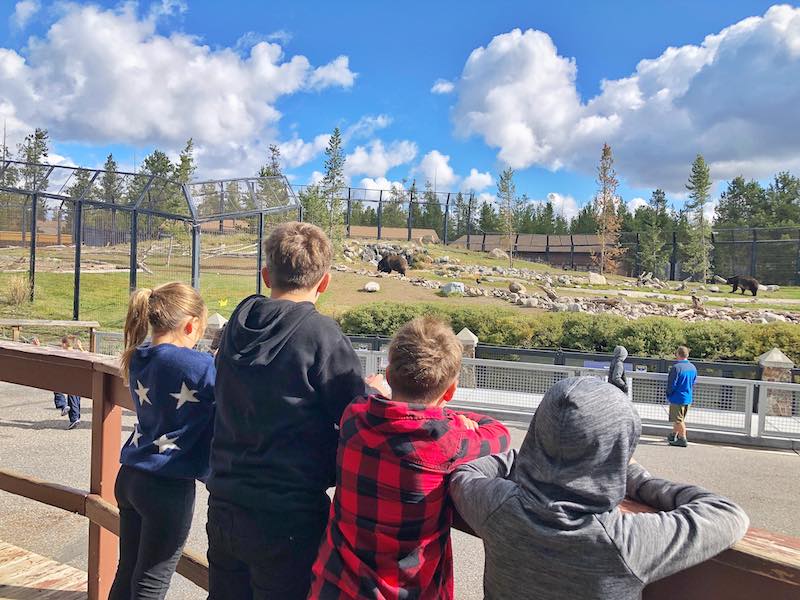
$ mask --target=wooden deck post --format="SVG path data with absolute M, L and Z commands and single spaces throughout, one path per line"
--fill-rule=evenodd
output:
M 96 371 L 93 375 L 92 390 L 92 434 L 90 490 L 115 506 L 114 485 L 119 466 L 119 455 L 121 444 L 121 408 L 111 401 L 111 375 Z M 118 558 L 118 539 L 114 534 L 91 522 L 89 529 L 88 596 L 89 600 L 106 600 L 115 575 Z

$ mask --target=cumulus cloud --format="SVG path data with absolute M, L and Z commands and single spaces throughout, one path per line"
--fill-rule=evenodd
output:
M 377 178 L 365 178 L 361 179 L 359 185 L 365 190 L 363 198 L 365 200 L 379 200 L 381 197 L 381 191 L 396 189 L 401 190 L 406 189 L 402 181 L 391 181 L 384 177 L 379 177 Z
M 31 19 L 39 10 L 41 6 L 39 0 L 22 0 L 16 3 L 13 14 L 11 15 L 10 20 L 12 27 L 20 30 L 24 29 Z
M 468 176 L 464 178 L 459 188 L 463 191 L 470 191 L 479 192 L 493 184 L 493 178 L 489 172 L 480 172 L 476 169 L 472 168 Z
M 383 178 L 390 169 L 411 162 L 417 154 L 417 145 L 409 140 L 393 141 L 387 147 L 381 140 L 375 139 L 366 146 L 357 146 L 352 153 L 347 154 L 344 168 L 345 176 L 350 177 L 358 175 L 364 175 L 371 178 Z
M 742 173 L 749 177 L 766 177 L 779 169 L 800 167 L 800 146 L 795 132 L 800 129 L 800 85 L 800 9 L 782 5 L 771 7 L 763 16 L 747 18 L 705 38 L 701 44 L 667 48 L 659 57 L 640 61 L 631 76 L 602 82 L 600 94 L 584 102 L 576 89 L 577 66 L 574 60 L 560 56 L 550 36 L 538 30 L 516 30 L 494 37 L 487 46 L 475 49 L 468 58 L 456 86 L 458 95 L 453 115 L 456 131 L 463 135 L 478 135 L 498 151 L 499 160 L 517 169 L 538 165 L 553 169 L 567 167 L 589 172 L 598 160 L 603 142 L 608 142 L 614 150 L 617 169 L 633 186 L 659 186 L 675 192 L 682 189 L 696 152 L 704 153 L 715 179 L 727 179 Z
M 307 142 L 299 138 L 295 138 L 280 143 L 281 158 L 284 165 L 290 168 L 300 166 L 309 162 L 318 156 L 326 147 L 330 138 L 330 134 L 319 134 L 312 141 Z
M 455 87 L 453 83 L 447 80 L 443 79 L 437 79 L 432 87 L 430 91 L 435 94 L 448 94 L 454 91 Z
M 627 202 L 627 208 L 631 213 L 635 213 L 638 208 L 649 205 L 648 203 L 644 198 L 636 197 Z
M 576 217 L 579 211 L 579 206 L 575 199 L 570 195 L 566 195 L 554 192 L 547 193 L 547 199 L 553 206 L 555 214 L 563 217 L 568 220 L 571 220 Z
M 442 154 L 437 150 L 432 150 L 425 155 L 421 160 L 415 171 L 423 176 L 424 180 L 429 181 L 434 184 L 437 189 L 447 189 L 456 185 L 459 179 L 452 168 L 449 163 L 450 156 Z
M 231 161 L 249 147 L 260 147 L 258 140 L 274 134 L 274 127 L 281 115 L 274 105 L 281 97 L 308 90 L 352 86 L 356 75 L 350 70 L 347 56 L 339 56 L 328 64 L 315 67 L 302 55 L 287 57 L 278 43 L 256 42 L 245 57 L 232 48 L 215 49 L 203 44 L 197 37 L 177 32 L 162 36 L 157 29 L 158 15 L 138 16 L 133 3 L 125 3 L 116 9 L 104 9 L 94 5 L 66 4 L 43 38 L 31 38 L 24 51 L 0 48 L 0 118 L 10 117 L 21 123 L 47 127 L 55 139 L 96 143 L 124 143 L 178 146 L 192 136 L 199 147 L 208 146 L 208 153 L 228 154 Z M 158 14 L 180 10 L 184 3 L 168 0 L 156 5 Z
M 366 115 L 360 118 L 357 122 L 346 128 L 342 134 L 343 141 L 346 143 L 351 139 L 364 138 L 369 138 L 378 130 L 386 128 L 391 124 L 392 120 L 390 116 L 383 114 L 377 115 Z

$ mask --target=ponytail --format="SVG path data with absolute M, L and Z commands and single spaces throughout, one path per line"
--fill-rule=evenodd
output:
M 155 333 L 162 333 L 179 329 L 187 318 L 199 318 L 203 329 L 207 320 L 207 309 L 199 293 L 193 288 L 182 282 L 170 282 L 151 289 L 138 289 L 131 294 L 124 330 L 124 348 L 120 361 L 120 372 L 126 387 L 129 383 L 130 364 L 136 350 L 145 340 L 151 327 Z
M 137 347 L 145 341 L 149 330 L 150 312 L 150 300 L 154 291 L 150 289 L 137 289 L 131 295 L 124 330 L 124 349 L 121 356 L 120 363 L 121 375 L 126 386 L 128 385 L 128 378 L 131 360 Z

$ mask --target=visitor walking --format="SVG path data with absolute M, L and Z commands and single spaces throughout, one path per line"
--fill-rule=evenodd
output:
M 615 347 L 612 360 L 609 367 L 608 382 L 621 390 L 624 394 L 628 395 L 628 387 L 627 380 L 625 376 L 624 363 L 628 355 L 627 349 L 620 345 Z

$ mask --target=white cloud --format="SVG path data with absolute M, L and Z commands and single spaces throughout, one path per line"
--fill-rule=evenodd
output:
M 742 173 L 749 177 L 766 177 L 778 170 L 800 166 L 800 144 L 795 132 L 800 129 L 800 85 L 800 10 L 783 4 L 771 7 L 762 17 L 750 17 L 705 38 L 702 44 L 668 48 L 658 57 L 641 61 L 629 77 L 603 81 L 600 94 L 584 102 L 576 90 L 577 67 L 574 60 L 560 56 L 550 36 L 540 31 L 519 29 L 494 37 L 487 46 L 475 49 L 468 57 L 457 85 L 458 99 L 453 113 L 457 134 L 481 136 L 489 146 L 497 147 L 500 161 L 519 169 L 537 165 L 553 169 L 568 167 L 590 172 L 598 160 L 603 141 L 613 147 L 618 172 L 634 185 L 681 191 L 696 152 L 704 153 L 715 179 L 727 179 Z
M 359 184 L 361 188 L 365 189 L 363 200 L 379 200 L 381 196 L 380 191 L 395 189 L 401 190 L 406 189 L 402 181 L 391 181 L 384 177 L 380 177 L 376 178 L 365 178 L 361 179 Z
M 288 168 L 300 166 L 309 162 L 318 156 L 326 147 L 330 138 L 330 134 L 320 134 L 315 137 L 313 141 L 307 142 L 299 138 L 294 138 L 290 140 L 279 143 L 282 161 Z
M 432 150 L 425 155 L 420 162 L 414 171 L 422 174 L 424 180 L 429 181 L 434 184 L 436 189 L 445 190 L 456 185 L 459 179 L 452 168 L 449 164 L 450 156 L 444 155 L 437 150 Z
M 362 117 L 354 124 L 346 128 L 342 134 L 343 141 L 346 143 L 350 140 L 356 138 L 369 138 L 378 130 L 386 128 L 391 124 L 392 120 L 390 116 L 383 114 L 377 115 L 366 115 Z
M 309 181 L 308 185 L 316 185 L 322 182 L 324 178 L 324 174 L 320 171 L 314 170 L 311 175 Z
M 627 208 L 631 213 L 635 213 L 638 208 L 649 205 L 648 203 L 644 198 L 636 197 L 627 202 Z
M 547 199 L 552 203 L 555 214 L 563 217 L 568 220 L 571 220 L 576 217 L 579 211 L 579 206 L 575 199 L 570 195 L 564 195 L 556 192 L 552 192 L 547 194 Z
M 393 141 L 386 147 L 381 140 L 375 139 L 366 146 L 357 146 L 354 151 L 346 156 L 344 171 L 346 176 L 365 175 L 372 178 L 384 177 L 390 169 L 408 163 L 414 159 L 417 153 L 417 145 L 409 140 Z
M 443 79 L 437 79 L 431 89 L 431 93 L 438 94 L 448 94 L 454 91 L 455 87 L 453 83 L 447 80 Z
M 205 146 L 231 165 L 248 149 L 259 148 L 261 138 L 275 138 L 274 126 L 281 116 L 275 105 L 279 98 L 306 90 L 351 86 L 356 75 L 350 71 L 347 57 L 341 56 L 328 64 L 315 68 L 304 55 L 287 57 L 278 43 L 257 42 L 244 57 L 231 48 L 212 49 L 193 36 L 179 32 L 163 35 L 157 31 L 157 16 L 138 17 L 133 3 L 123 3 L 120 8 L 106 10 L 93 5 L 66 4 L 43 38 L 31 38 L 23 52 L 0 48 L 0 118 L 7 116 L 20 122 L 48 128 L 54 139 L 95 143 L 129 143 L 178 147 L 191 136 L 199 147 Z M 158 14 L 180 10 L 183 3 L 167 0 L 155 6 Z
M 40 10 L 41 6 L 39 0 L 21 0 L 15 4 L 14 12 L 10 18 L 10 21 L 13 27 L 20 30 L 24 29 L 34 15 Z
M 472 168 L 469 175 L 465 177 L 460 186 L 461 191 L 471 191 L 478 192 L 483 190 L 493 184 L 493 180 L 492 175 L 488 172 L 480 172 L 476 169 Z
M 288 44 L 293 37 L 291 33 L 284 30 L 279 30 L 268 34 L 264 34 L 253 31 L 248 31 L 241 35 L 234 45 L 234 49 L 241 53 L 248 53 L 253 46 L 261 42 L 274 42 L 284 46 Z

